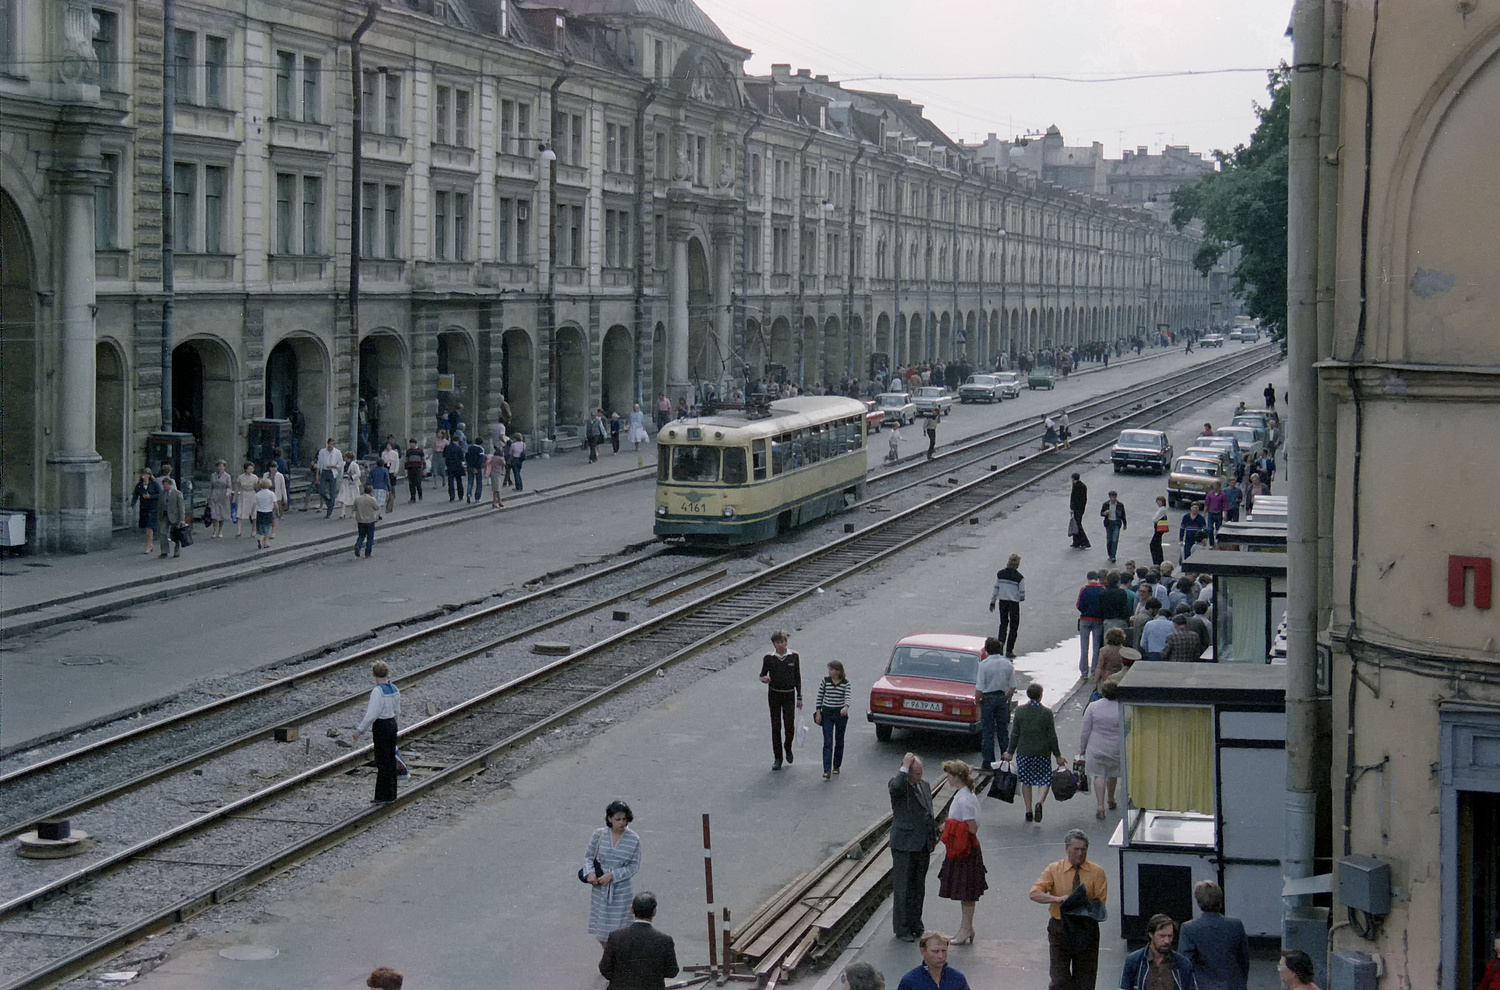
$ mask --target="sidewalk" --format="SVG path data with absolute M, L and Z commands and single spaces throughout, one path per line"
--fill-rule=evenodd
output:
M 244 525 L 245 535 L 236 540 L 228 523 L 223 540 L 210 540 L 210 530 L 200 524 L 195 530 L 195 543 L 178 558 L 145 557 L 143 535 L 135 528 L 116 530 L 111 548 L 84 555 L 42 554 L 0 559 L 0 637 L 106 613 L 126 606 L 225 584 L 346 551 L 353 542 L 354 526 L 349 520 L 323 519 L 315 492 L 310 511 L 300 511 L 301 498 L 292 498 L 292 510 L 280 521 L 274 546 L 257 552 L 250 524 Z M 589 464 L 583 447 L 548 458 L 529 454 L 524 470 L 525 489 L 521 494 L 508 489 L 502 493 L 506 512 L 549 502 L 561 496 L 651 475 L 655 469 L 655 440 L 637 452 L 624 440 L 618 456 L 604 449 L 597 464 Z M 449 502 L 438 478 L 428 478 L 423 501 L 410 505 L 404 476 L 397 479 L 396 508 L 379 525 L 379 539 L 386 540 L 421 533 L 467 515 L 490 512 L 488 488 L 480 506 Z M 1131 356 L 1111 361 L 1109 371 L 1181 355 L 1178 349 L 1149 349 L 1139 358 Z M 1087 363 L 1058 386 L 1106 371 L 1101 363 Z M 943 443 L 962 438 L 949 418 L 944 424 Z M 969 436 L 995 424 L 973 422 Z M 881 457 L 871 456 L 872 470 L 881 467 Z M 1051 391 L 1041 401 L 1054 408 Z M 1004 415 L 1013 409 L 1007 402 L 1000 407 Z

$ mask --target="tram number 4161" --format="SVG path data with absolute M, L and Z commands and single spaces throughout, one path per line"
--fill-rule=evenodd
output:
M 708 503 L 705 501 L 691 501 L 685 500 L 680 503 L 680 512 L 684 514 L 692 514 L 701 515 L 708 513 Z

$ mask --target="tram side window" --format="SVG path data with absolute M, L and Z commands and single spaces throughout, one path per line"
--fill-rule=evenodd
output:
M 672 452 L 675 448 L 669 445 L 662 445 L 658 451 L 658 482 L 666 482 L 670 480 L 670 468 L 672 457 Z
M 747 481 L 746 458 L 746 451 L 742 448 L 725 448 L 723 452 L 723 479 L 726 484 L 737 485 L 743 484 Z
M 766 479 L 768 467 L 767 447 L 768 441 L 764 439 L 753 440 L 752 453 L 754 476 L 755 481 L 762 481 Z
M 677 445 L 672 448 L 672 479 L 677 482 L 705 483 L 718 481 L 720 463 L 719 448 L 689 445 Z
M 787 438 L 783 437 L 773 442 L 771 450 L 772 476 L 778 476 L 789 470 L 791 454 L 791 447 Z

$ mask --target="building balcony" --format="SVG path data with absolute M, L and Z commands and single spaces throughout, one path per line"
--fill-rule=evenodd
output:
M 173 270 L 176 278 L 185 282 L 192 281 L 230 282 L 234 278 L 236 256 L 231 254 L 198 254 L 178 253 L 173 256 Z M 328 259 L 314 259 L 307 260 L 319 264 L 326 263 Z
M 474 149 L 460 146 L 441 144 L 433 144 L 430 149 L 430 165 L 434 168 L 471 172 L 476 169 L 478 157 Z
M 272 117 L 267 119 L 270 126 L 270 143 L 273 148 L 292 149 L 305 152 L 328 154 L 333 151 L 332 129 L 330 125 L 292 120 Z
M 480 264 L 476 283 L 482 287 L 514 287 L 536 282 L 534 266 L 522 263 L 486 262 Z
M 361 283 L 396 284 L 405 282 L 406 262 L 401 259 L 386 259 L 362 258 L 360 266 Z
M 634 284 L 633 271 L 628 268 L 603 268 L 601 274 L 601 285 L 607 288 L 616 288 L 629 287 Z

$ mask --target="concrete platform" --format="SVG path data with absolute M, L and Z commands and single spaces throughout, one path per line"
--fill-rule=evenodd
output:
M 756 678 L 769 627 L 735 644 L 740 661 L 514 779 L 504 795 L 485 802 L 454 827 L 432 827 L 413 840 L 374 851 L 363 863 L 313 887 L 285 880 L 247 896 L 256 922 L 217 928 L 174 949 L 160 966 L 134 983 L 148 990 L 258 990 L 266 986 L 357 987 L 375 965 L 400 968 L 413 988 L 600 988 L 597 945 L 586 931 L 588 895 L 573 875 L 607 802 L 619 796 L 632 804 L 645 855 L 635 888 L 653 890 L 662 902 L 657 925 L 675 937 L 682 962 L 707 961 L 700 815 L 713 815 L 715 887 L 720 902 L 742 918 L 774 891 L 890 808 L 885 786 L 908 747 L 921 754 L 934 774 L 942 758 L 978 756 L 945 738 L 902 734 L 882 745 L 863 718 L 865 694 L 899 636 L 920 628 L 986 634 L 995 628 L 987 604 L 994 573 L 1010 552 L 1022 553 L 1029 598 L 1023 607 L 1019 666 L 1048 685 L 1046 701 L 1055 705 L 1076 677 L 1075 598 L 1085 570 L 1103 565 L 1101 533 L 1092 552 L 1071 551 L 1065 533 L 1067 486 L 1060 484 L 1008 507 L 1002 516 L 957 534 L 928 557 L 885 565 L 882 584 L 836 609 L 834 595 L 791 633 L 791 648 L 801 653 L 810 692 L 828 659 L 844 661 L 860 703 L 852 714 L 842 776 L 825 783 L 814 743 L 783 772 L 771 772 L 763 687 Z M 1042 865 L 1061 856 L 1063 833 L 1083 827 L 1113 886 L 1118 867 L 1106 844 L 1120 813 L 1096 821 L 1092 796 L 1082 795 L 1063 805 L 1049 800 L 1044 824 L 1026 824 L 1020 808 L 984 800 L 981 832 L 991 885 L 977 912 L 978 943 L 954 949 L 951 958 L 976 989 L 1039 990 L 1047 985 L 1044 909 L 1025 898 Z M 1126 531 L 1120 555 L 1147 559 L 1149 508 L 1163 481 L 1145 476 L 1115 476 L 1106 462 L 1084 473 L 1093 502 L 1115 487 L 1140 523 Z M 917 962 L 913 946 L 893 940 L 878 915 L 858 951 L 884 972 L 890 988 Z M 1175 444 L 1190 440 L 1204 420 L 1223 421 L 1239 396 L 1230 396 L 1192 414 L 1170 432 Z M 1124 953 L 1116 920 L 1107 923 L 1099 987 L 1115 987 Z M 929 927 L 957 928 L 958 906 L 936 898 L 935 860 L 926 911 Z M 1079 706 L 1074 699 L 1061 706 L 1060 735 L 1068 755 L 1076 753 Z M 220 954 L 248 947 L 276 949 L 274 958 L 247 961 Z M 1253 985 L 1272 985 L 1262 965 Z M 1258 395 L 1261 381 L 1246 386 L 1245 397 Z

